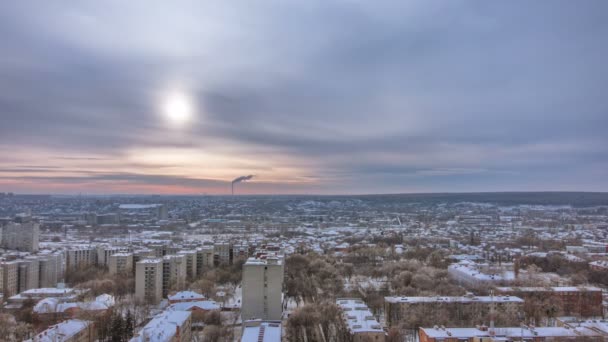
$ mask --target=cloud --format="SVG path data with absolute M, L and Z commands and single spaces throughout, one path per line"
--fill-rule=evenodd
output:
M 493 190 L 527 189 L 545 179 L 560 179 L 559 183 L 540 182 L 550 190 L 560 190 L 562 186 L 584 190 L 607 190 L 598 172 L 608 156 L 605 149 L 608 103 L 603 93 L 608 85 L 608 73 L 605 65 L 608 3 L 600 0 L 574 4 L 569 1 L 506 2 L 464 1 L 388 1 L 383 3 L 360 1 L 255 1 L 246 7 L 228 3 L 132 1 L 34 3 L 26 1 L 0 3 L 0 145 L 2 174 L 21 175 L 23 181 L 51 184 L 104 184 L 108 182 L 137 185 L 132 191 L 145 191 L 147 184 L 156 191 L 219 186 L 199 179 L 228 181 L 239 175 L 253 173 L 268 181 L 247 186 L 265 191 L 386 192 L 468 189 Z M 196 100 L 197 120 L 180 130 L 170 129 L 158 110 L 164 93 L 178 89 Z M 77 170 L 113 175 L 116 180 L 81 174 Z M 59 176 L 39 179 L 27 174 L 37 171 Z M 175 180 L 182 188 L 169 188 Z

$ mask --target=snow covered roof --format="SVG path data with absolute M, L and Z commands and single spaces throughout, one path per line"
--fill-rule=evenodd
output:
M 179 311 L 165 310 L 165 311 L 156 316 L 135 336 L 129 342 L 161 342 L 170 341 L 175 336 L 176 330 L 176 326 L 180 327 L 190 318 L 191 314 L 189 311 Z
M 61 342 L 66 341 L 81 331 L 87 328 L 92 322 L 88 321 L 78 320 L 68 320 L 50 327 L 46 330 L 37 335 L 32 339 L 31 339 L 26 342 Z
M 241 342 L 281 342 L 281 321 L 262 321 L 257 324 L 250 321 L 245 323 L 241 340 Z M 247 325 L 252 324 L 254 325 Z
M 170 306 L 171 309 L 179 311 L 189 311 L 196 307 L 203 310 L 219 310 L 220 306 L 214 301 L 197 301 L 193 302 L 183 302 L 175 303 Z
M 493 301 L 497 303 L 522 303 L 525 301 L 519 297 L 511 296 L 506 296 L 459 296 L 451 297 L 439 296 L 417 297 L 385 297 L 385 302 L 396 303 L 423 303 L 421 302 L 436 303 L 446 302 L 459 303 L 484 302 L 489 303 Z
M 346 298 L 337 298 L 337 304 L 343 309 L 345 319 L 352 333 L 364 332 L 384 332 L 381 326 L 377 321 L 364 302 L 360 299 Z
M 202 299 L 206 298 L 202 295 L 196 292 L 192 291 L 181 291 L 169 296 L 168 297 L 169 300 L 177 301 L 175 300 L 183 300 L 198 299 Z

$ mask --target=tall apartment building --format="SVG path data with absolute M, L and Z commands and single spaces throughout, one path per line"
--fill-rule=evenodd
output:
M 511 296 L 480 296 L 466 295 L 468 296 L 446 297 L 385 297 L 385 309 L 386 325 L 391 326 L 398 326 L 408 328 L 416 328 L 405 325 L 408 321 L 420 323 L 420 319 L 428 318 L 433 320 L 432 324 L 451 326 L 473 326 L 481 322 L 489 322 L 493 306 L 498 325 L 506 326 L 519 323 L 518 314 L 523 308 L 524 300 L 520 298 Z M 413 314 L 415 320 L 409 320 Z
M 127 274 L 132 273 L 133 269 L 133 253 L 117 253 L 109 256 L 109 272 L 111 275 L 120 274 Z
M 282 302 L 283 268 L 283 260 L 276 257 L 269 257 L 264 259 L 249 258 L 243 266 L 243 293 L 242 310 L 241 314 L 243 320 L 255 319 L 272 320 L 282 320 Z
M 154 251 L 150 249 L 141 249 L 133 251 L 133 266 L 132 270 L 134 277 L 136 273 L 136 266 L 135 268 L 136 263 L 142 260 L 149 258 L 154 258 Z
M 71 270 L 76 269 L 80 267 L 85 267 L 95 265 L 97 261 L 97 250 L 95 246 L 80 246 L 73 248 L 66 251 L 66 270 Z
M 10 297 L 18 293 L 19 275 L 19 265 L 18 261 L 8 261 L 2 263 L 2 267 L 3 289 L 4 298 Z
M 39 288 L 39 262 L 37 258 L 33 257 L 33 258 L 18 260 L 18 292 L 22 292 L 30 289 L 34 289 Z
M 168 294 L 170 289 L 176 288 L 181 290 L 185 284 L 187 272 L 187 263 L 185 255 L 167 255 L 163 257 L 163 297 L 166 297 Z
M 198 269 L 197 264 L 197 251 L 195 250 L 187 250 L 185 251 L 180 251 L 176 254 L 180 255 L 184 255 L 186 259 L 186 272 L 187 276 L 191 278 L 191 279 L 196 277 L 198 273 L 197 274 Z
M 220 242 L 214 244 L 214 265 L 216 266 L 222 264 L 230 264 L 232 261 L 231 248 L 230 243 L 226 242 Z
M 2 247 L 9 249 L 13 249 L 21 251 L 34 252 L 38 251 L 39 247 L 39 224 L 31 221 L 20 223 L 11 222 L 4 226 L 2 230 Z
M 97 246 L 97 257 L 96 261 L 97 265 L 104 266 L 108 266 L 109 262 L 110 256 L 118 253 L 129 252 L 129 247 L 119 247 L 103 245 Z
M 202 274 L 206 268 L 210 268 L 214 266 L 214 250 L 213 246 L 204 246 L 197 249 L 197 274 Z
M 157 303 L 161 301 L 163 297 L 163 260 L 158 258 L 152 259 L 144 259 L 136 263 L 136 274 L 135 278 L 136 288 L 135 297 L 140 301 L 152 303 Z
M 43 254 L 38 256 L 39 268 L 39 287 L 43 288 L 50 287 L 55 287 L 63 278 L 63 252 L 52 252 L 54 253 Z

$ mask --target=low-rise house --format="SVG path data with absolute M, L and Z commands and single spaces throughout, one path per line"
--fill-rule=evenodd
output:
M 280 342 L 282 335 L 281 321 L 269 321 L 255 320 L 251 320 L 243 323 L 243 329 L 242 333 L 241 342 Z
M 174 294 L 168 296 L 169 303 L 174 304 L 172 303 L 185 302 L 190 302 L 201 301 L 205 299 L 203 295 L 193 291 L 181 291 Z
M 370 340 L 380 342 L 384 342 L 386 337 L 386 333 L 362 300 L 353 298 L 341 298 L 337 299 L 338 306 L 340 306 L 343 311 L 343 316 L 354 342 L 361 342 Z
M 157 315 L 136 334 L 129 342 L 190 342 L 192 339 L 192 331 L 191 312 L 187 311 L 176 311 L 168 309 Z
M 52 326 L 38 334 L 31 339 L 25 342 L 92 342 L 96 341 L 95 328 L 93 322 L 81 320 L 71 319 Z

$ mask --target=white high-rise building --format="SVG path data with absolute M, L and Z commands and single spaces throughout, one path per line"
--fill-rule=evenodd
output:
M 157 258 L 151 259 L 144 259 L 136 263 L 136 278 L 135 276 L 136 290 L 135 295 L 138 300 L 151 303 L 157 303 L 161 301 L 163 297 L 163 259 Z
M 17 223 L 11 222 L 2 228 L 2 246 L 7 249 L 12 249 L 30 252 L 36 252 L 39 248 L 39 224 L 34 222 L 29 222 Z
M 72 270 L 77 269 L 81 267 L 86 267 L 91 266 L 96 264 L 97 260 L 97 250 L 95 246 L 78 246 L 73 248 L 66 251 L 66 270 Z
M 120 274 L 128 274 L 132 273 L 133 267 L 133 253 L 117 253 L 109 256 L 109 272 L 111 275 Z
M 163 258 L 163 296 L 167 296 L 169 294 L 169 290 L 173 289 L 177 289 L 182 290 L 185 284 L 186 279 L 187 275 L 187 261 L 185 255 L 165 255 Z
M 255 319 L 272 320 L 282 320 L 282 301 L 283 271 L 283 260 L 277 257 L 268 257 L 264 259 L 249 258 L 243 266 L 243 290 L 242 310 L 241 315 L 243 320 Z
M 51 253 L 43 254 L 38 256 L 39 266 L 39 287 L 44 288 L 51 287 L 55 287 L 63 278 L 63 252 L 53 252 Z

